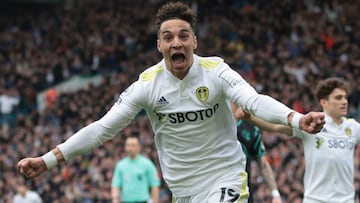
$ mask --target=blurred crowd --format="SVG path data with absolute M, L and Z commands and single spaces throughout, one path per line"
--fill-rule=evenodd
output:
M 135 80 L 140 72 L 161 59 L 156 47 L 155 12 L 164 1 L 159 0 L 141 1 L 113 0 L 69 1 L 64 4 L 29 5 L 1 3 L 0 24 L 0 203 L 10 203 L 19 185 L 24 182 L 41 196 L 44 202 L 105 203 L 111 200 L 110 192 L 112 172 L 116 162 L 124 156 L 124 137 L 134 133 L 140 133 L 144 154 L 153 160 L 159 166 L 151 128 L 144 113 L 140 113 L 133 122 L 113 139 L 94 151 L 52 169 L 34 180 L 25 179 L 18 173 L 16 164 L 21 158 L 42 155 L 66 139 L 83 126 L 101 117 L 112 105 L 124 89 Z M 349 116 L 360 121 L 360 22 L 357 17 L 360 10 L 360 2 L 355 0 L 344 1 L 338 0 L 325 1 L 317 0 L 291 1 L 276 0 L 272 1 L 260 0 L 215 0 L 210 2 L 203 0 L 189 1 L 198 14 L 197 34 L 199 45 L 195 52 L 200 55 L 217 55 L 222 57 L 260 92 L 273 96 L 300 112 L 306 113 L 311 110 L 321 110 L 313 93 L 314 86 L 318 80 L 333 76 L 343 77 L 351 83 L 352 91 L 349 97 Z M 262 132 L 267 151 L 267 157 L 273 168 L 280 192 L 285 202 L 294 203 L 301 202 L 303 191 L 304 162 L 302 145 L 298 140 L 274 133 Z M 89 77 L 100 74 L 105 78 L 100 86 L 90 85 L 79 91 L 53 94 L 45 109 L 38 112 L 37 95 L 74 76 Z M 254 198 L 257 203 L 270 202 L 272 192 L 267 190 L 255 164 L 251 179 L 257 189 Z M 360 146 L 357 146 L 355 162 L 356 172 L 355 185 L 359 197 L 360 183 Z M 163 182 L 160 199 L 162 203 L 170 203 L 170 196 Z

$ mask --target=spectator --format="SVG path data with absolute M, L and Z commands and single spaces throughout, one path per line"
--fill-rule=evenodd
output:
M 18 106 L 20 102 L 20 98 L 18 94 L 18 91 L 13 87 L 14 88 L 6 89 L 8 88 L 3 89 L 3 93 L 0 94 L 0 118 L 0 123 L 1 125 L 5 125 L 7 124 L 11 126 L 12 127 L 14 127 L 16 120 L 16 116 L 18 112 Z
M 39 194 L 34 191 L 29 190 L 25 183 L 23 183 L 18 186 L 17 194 L 16 194 L 13 199 L 13 203 L 41 203 L 43 202 Z
M 161 1 L 156 0 L 147 2 L 131 1 L 96 1 L 75 1 L 73 10 L 64 10 L 63 4 L 47 4 L 0 1 L 0 89 L 15 86 L 19 91 L 20 103 L 16 126 L 3 125 L 0 134 L 0 201 L 11 202 L 16 187 L 13 181 L 19 179 L 16 169 L 16 161 L 31 152 L 35 155 L 45 152 L 44 146 L 55 146 L 62 140 L 67 138 L 87 120 L 93 120 L 104 114 L 121 91 L 136 78 L 141 69 L 160 60 L 153 40 L 157 33 L 153 28 L 152 17 Z M 292 106 L 301 103 L 305 113 L 313 109 L 320 109 L 312 93 L 313 82 L 335 74 L 344 76 L 350 81 L 353 91 L 349 97 L 349 115 L 360 120 L 360 100 L 358 96 L 360 69 L 359 44 L 358 3 L 354 1 L 272 1 L 244 1 L 240 4 L 233 1 L 224 1 L 211 4 L 203 0 L 197 0 L 198 26 L 198 53 L 204 55 L 221 54 L 232 67 L 243 70 L 243 77 L 249 79 L 259 92 L 268 94 Z M 83 191 L 84 179 L 79 177 L 87 176 L 88 168 L 97 168 L 102 174 L 101 182 L 89 177 L 89 183 L 94 189 L 95 196 L 92 201 L 111 201 L 110 189 L 112 169 L 123 148 L 116 149 L 117 154 L 107 151 L 123 145 L 124 140 L 119 138 L 95 152 L 102 154 L 102 165 L 90 160 L 97 158 L 91 153 L 83 160 L 77 159 L 67 164 L 70 171 L 70 180 L 61 181 L 61 170 L 54 168 L 52 173 L 30 181 L 29 188 L 38 190 L 45 202 L 67 202 L 61 186 L 74 187 L 80 195 Z M 263 137 L 270 163 L 277 178 L 278 184 L 284 203 L 291 202 L 295 199 L 302 199 L 302 176 L 304 172 L 303 149 L 300 141 L 293 140 L 289 141 L 288 137 L 264 131 Z M 60 93 L 54 109 L 36 112 L 36 94 L 45 90 L 47 69 L 52 67 L 56 85 L 72 77 L 70 67 L 76 53 L 80 57 L 84 68 L 95 74 L 103 74 L 105 81 L 98 86 L 92 86 L 78 93 Z M 311 61 L 311 71 L 306 75 L 304 84 L 297 84 L 295 78 L 284 72 L 283 67 L 289 61 L 291 54 L 298 54 L 307 61 Z M 144 134 L 146 154 L 150 154 L 155 163 L 159 167 L 151 128 L 146 127 L 148 122 L 146 117 L 141 115 L 133 122 L 138 123 Z M 126 57 L 124 39 L 132 33 L 141 33 L 135 48 L 141 51 L 141 56 Z M 259 181 L 255 180 L 251 183 L 255 186 L 254 197 L 260 201 L 267 188 Z M 328 52 L 321 35 L 329 32 L 335 43 Z M 291 40 L 296 39 L 302 42 L 301 47 L 288 46 Z M 360 174 L 360 169 L 359 158 L 355 158 L 355 174 Z M 252 176 L 260 176 L 257 166 L 253 165 Z M 67 102 L 74 102 L 74 110 L 61 108 L 68 106 Z M 258 65 L 261 61 L 262 74 L 258 74 Z M 115 69 L 109 67 L 115 63 L 121 68 Z M 49 122 L 48 116 L 61 122 Z M 166 191 L 166 185 L 162 183 L 162 191 Z M 243 6 L 234 8 L 234 4 Z M 329 24 L 334 27 L 328 30 Z M 358 146 L 356 155 L 360 151 Z

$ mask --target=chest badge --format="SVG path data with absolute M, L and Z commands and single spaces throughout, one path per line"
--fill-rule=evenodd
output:
M 209 94 L 209 91 L 207 87 L 201 86 L 202 87 L 198 87 L 196 90 L 196 95 L 199 100 L 203 102 L 206 102 L 208 98 Z
M 345 132 L 348 137 L 352 137 L 352 132 L 350 128 L 348 127 L 346 127 L 345 130 Z
M 321 137 L 317 137 L 315 138 L 316 142 L 316 148 L 319 149 L 321 148 L 324 142 L 324 139 Z

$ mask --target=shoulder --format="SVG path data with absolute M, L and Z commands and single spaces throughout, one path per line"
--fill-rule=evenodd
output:
M 360 123 L 353 118 L 344 118 L 344 122 L 349 123 L 347 124 L 360 125 Z
M 126 157 L 118 161 L 116 165 L 118 166 L 122 166 L 127 164 L 128 162 L 128 157 Z
M 220 57 L 216 56 L 212 56 L 206 57 L 198 56 L 198 62 L 199 66 L 203 68 L 203 69 L 208 71 L 217 69 L 219 68 L 224 64 L 224 60 Z
M 29 190 L 28 193 L 30 196 L 38 198 L 39 197 L 41 196 L 36 192 L 31 190 Z
M 21 197 L 19 194 L 16 194 L 13 198 L 13 200 L 14 202 L 19 200 Z
M 147 163 L 151 161 L 148 157 L 146 157 L 143 155 L 138 155 L 138 159 L 142 161 L 143 162 Z
M 347 134 L 351 134 L 355 133 L 356 135 L 360 137 L 360 123 L 356 120 L 352 118 L 345 118 L 344 120 L 346 128 L 345 126 L 345 133 Z M 352 132 L 353 131 L 355 132 Z
M 139 77 L 139 81 L 144 82 L 148 82 L 154 80 L 159 74 L 165 70 L 165 67 L 162 62 L 159 62 L 159 63 L 148 68 L 141 73 Z
M 153 165 L 153 163 L 149 158 L 142 155 L 139 155 L 139 159 L 141 160 L 142 164 L 149 165 Z

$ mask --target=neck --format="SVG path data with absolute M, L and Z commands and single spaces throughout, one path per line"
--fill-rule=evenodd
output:
M 343 121 L 342 117 L 337 118 L 335 117 L 331 117 L 334 122 L 339 125 L 343 122 Z
M 180 80 L 183 80 L 188 73 L 190 69 L 190 67 L 188 68 L 184 71 L 174 71 L 170 69 L 168 69 L 174 76 Z M 172 65 L 171 64 L 167 64 L 168 67 Z
M 176 77 L 181 80 L 183 80 L 189 71 L 189 69 L 187 69 L 187 71 L 183 73 L 172 72 L 172 74 Z
M 334 116 L 328 113 L 329 112 L 324 112 L 332 119 L 332 121 L 338 125 L 342 124 L 343 120 L 343 116 Z
M 130 159 L 135 160 L 137 157 L 137 155 L 129 155 Z

